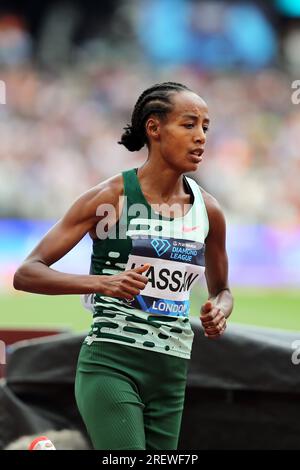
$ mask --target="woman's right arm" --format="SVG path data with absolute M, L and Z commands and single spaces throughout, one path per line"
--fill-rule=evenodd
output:
M 118 176 L 90 190 L 81 196 L 71 207 L 62 219 L 55 225 L 50 230 L 28 256 L 16 272 L 14 278 L 14 289 L 47 295 L 99 293 L 116 297 L 131 298 L 142 290 L 147 282 L 147 278 L 141 275 L 147 267 L 137 268 L 114 276 L 96 275 L 80 275 L 64 273 L 55 270 L 49 267 L 66 254 L 83 238 L 85 234 L 92 230 L 101 219 L 96 213 L 98 208 L 101 204 L 112 204 L 117 212 L 119 199 L 122 194 L 122 177 Z

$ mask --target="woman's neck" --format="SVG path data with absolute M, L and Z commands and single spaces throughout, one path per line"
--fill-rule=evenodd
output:
M 183 175 L 177 172 L 168 166 L 163 162 L 155 162 L 149 158 L 138 170 L 138 177 L 144 193 L 149 194 L 154 194 L 162 200 L 166 202 L 171 198 L 175 196 L 181 196 L 184 192 Z

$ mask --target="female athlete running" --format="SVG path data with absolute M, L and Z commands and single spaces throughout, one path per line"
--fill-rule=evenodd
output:
M 78 198 L 65 215 L 46 235 L 28 257 L 15 274 L 14 285 L 16 289 L 43 294 L 84 294 L 86 305 L 93 311 L 93 326 L 82 346 L 78 361 L 75 388 L 77 404 L 95 449 L 121 450 L 146 449 L 177 449 L 185 392 L 188 362 L 192 348 L 193 334 L 189 320 L 189 291 L 205 271 L 209 297 L 201 309 L 200 318 L 207 338 L 216 339 L 224 333 L 227 319 L 233 309 L 233 300 L 228 284 L 228 264 L 225 245 L 225 220 L 219 205 L 215 199 L 184 174 L 196 170 L 202 160 L 209 122 L 208 109 L 203 99 L 183 85 L 170 82 L 155 85 L 142 93 L 133 109 L 131 125 L 126 127 L 120 142 L 130 151 L 136 151 L 147 145 L 149 157 L 140 168 L 123 172 L 101 183 Z M 49 267 L 74 247 L 86 233 L 90 233 L 93 243 L 90 275 L 77 275 L 58 272 Z

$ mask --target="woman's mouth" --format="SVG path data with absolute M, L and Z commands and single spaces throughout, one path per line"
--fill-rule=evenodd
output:
M 203 149 L 199 149 L 189 152 L 189 155 L 193 162 L 198 163 L 202 161 L 202 159 Z

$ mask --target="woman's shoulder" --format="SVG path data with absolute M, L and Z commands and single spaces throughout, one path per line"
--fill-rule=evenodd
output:
M 100 182 L 95 188 L 96 190 L 96 188 L 100 191 L 112 191 L 115 193 L 120 193 L 120 195 L 123 191 L 123 178 L 122 173 L 119 173 L 105 180 Z
M 123 190 L 123 179 L 122 174 L 118 174 L 101 182 L 88 190 L 80 196 L 77 199 L 66 214 L 65 217 L 73 225 L 84 222 L 89 226 L 89 232 L 93 239 L 94 229 L 97 223 L 108 213 L 114 214 L 118 212 L 122 200 Z
M 122 174 L 118 174 L 101 182 L 80 195 L 74 202 L 67 213 L 69 217 L 80 214 L 80 219 L 86 219 L 95 218 L 99 211 L 99 208 L 104 207 L 108 205 L 113 206 L 117 208 L 124 191 L 123 188 L 123 179 Z
M 220 204 L 216 198 L 211 194 L 205 190 L 200 186 L 199 187 L 206 209 L 207 213 L 210 223 L 213 221 L 217 221 L 221 219 L 224 219 L 223 211 Z
M 123 195 L 124 191 L 123 178 L 122 174 L 120 173 L 109 178 L 101 182 L 87 191 L 86 195 L 90 202 L 95 204 L 100 203 L 104 204 L 107 203 L 113 204 L 118 201 L 119 197 Z

